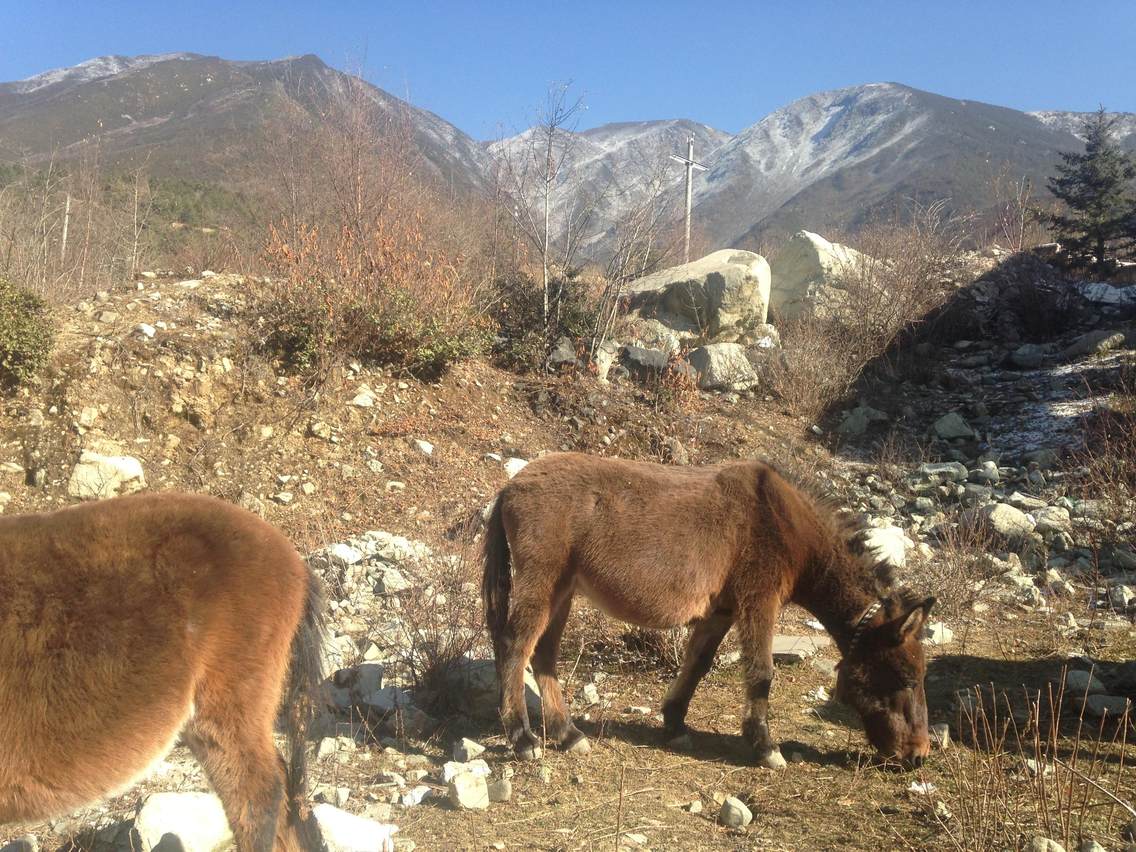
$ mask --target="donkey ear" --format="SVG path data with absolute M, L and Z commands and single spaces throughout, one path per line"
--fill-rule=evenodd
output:
M 895 629 L 894 635 L 897 644 L 901 644 L 913 635 L 917 635 L 924 625 L 935 602 L 935 598 L 931 596 L 921 601 L 911 604 L 908 611 L 892 622 Z

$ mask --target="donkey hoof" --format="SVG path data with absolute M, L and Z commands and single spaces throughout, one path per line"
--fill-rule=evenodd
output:
M 668 740 L 667 743 L 668 748 L 677 751 L 688 752 L 693 750 L 693 739 L 689 733 L 683 733 Z
M 763 756 L 759 756 L 757 761 L 759 766 L 773 770 L 777 770 L 784 769 L 788 764 L 779 749 L 775 749 Z
M 543 754 L 542 748 L 537 744 L 519 743 L 515 747 L 515 753 L 518 759 L 525 761 L 539 760 Z

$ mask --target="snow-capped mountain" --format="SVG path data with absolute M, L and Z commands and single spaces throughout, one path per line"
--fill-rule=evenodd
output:
M 83 83 L 112 77 L 125 72 L 147 67 L 154 63 L 198 58 L 194 54 L 184 53 L 170 53 L 168 54 L 144 55 L 129 57 L 114 55 L 93 58 L 73 66 L 49 70 L 13 83 L 7 84 L 12 90 L 22 94 L 30 93 L 60 83 Z
M 662 203 L 672 203 L 685 175 L 682 165 L 670 159 L 671 154 L 686 154 L 688 140 L 694 138 L 696 160 L 712 158 L 721 145 L 731 138 L 729 134 L 703 124 L 683 119 L 615 123 L 564 136 L 562 143 L 566 156 L 552 200 L 552 218 L 561 228 L 572 213 L 586 207 L 594 210 L 587 223 L 588 232 L 581 242 L 583 252 L 602 250 L 614 225 L 649 199 L 656 198 Z M 533 143 L 539 144 L 540 132 L 530 129 L 517 135 L 489 144 L 489 154 L 498 162 L 509 161 L 515 170 L 523 167 L 525 160 L 533 157 Z
M 1082 129 L 1086 120 L 1091 119 L 1094 113 L 1086 112 L 1038 111 L 1029 113 L 1048 127 L 1068 132 L 1080 139 L 1084 139 Z M 1123 144 L 1136 146 L 1136 114 L 1128 113 L 1120 113 L 1115 116 L 1117 120 L 1114 130 L 1117 139 Z
M 1079 150 L 1083 113 L 1049 111 L 1030 113 L 932 94 L 895 83 L 873 83 L 813 94 L 786 105 L 734 135 L 685 119 L 614 123 L 573 134 L 553 198 L 553 219 L 561 227 L 584 207 L 595 206 L 578 238 L 584 255 L 602 259 L 620 222 L 649 199 L 659 198 L 676 221 L 681 207 L 683 168 L 668 157 L 686 152 L 687 139 L 695 138 L 695 157 L 709 168 L 694 178 L 695 225 L 710 245 L 760 247 L 765 240 L 804 227 L 834 236 L 916 200 L 924 202 L 945 198 L 958 211 L 982 210 L 994 202 L 994 176 L 1028 177 L 1041 192 L 1062 151 Z M 263 62 L 236 62 L 186 53 L 131 57 L 107 56 L 0 86 L 0 162 L 76 155 L 94 138 L 107 168 L 147 161 L 154 172 L 238 186 L 273 143 L 272 117 L 300 109 L 317 121 L 352 79 L 310 55 Z M 533 130 L 488 144 L 479 143 L 445 120 L 366 83 L 364 90 L 378 112 L 408 122 L 428 174 L 458 192 L 479 192 L 493 185 L 502 160 L 523 163 Z M 1136 114 L 1120 114 L 1117 127 L 1123 145 L 1136 150 Z

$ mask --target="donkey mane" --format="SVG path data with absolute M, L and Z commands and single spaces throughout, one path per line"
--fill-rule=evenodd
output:
M 874 596 L 882 599 L 898 593 L 902 596 L 904 590 L 900 588 L 894 566 L 884 559 L 875 557 L 865 546 L 865 536 L 870 530 L 833 492 L 822 492 L 816 484 L 798 475 L 791 474 L 779 465 L 763 460 L 765 464 L 809 499 L 812 504 L 823 535 L 833 545 L 827 564 L 829 570 L 841 570 L 864 579 L 867 591 Z

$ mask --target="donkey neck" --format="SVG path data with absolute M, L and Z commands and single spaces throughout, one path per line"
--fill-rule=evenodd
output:
M 843 656 L 847 651 L 859 620 L 870 605 L 878 599 L 858 576 L 818 559 L 809 561 L 808 566 L 798 577 L 790 599 L 810 612 L 817 618 L 833 639 Z

